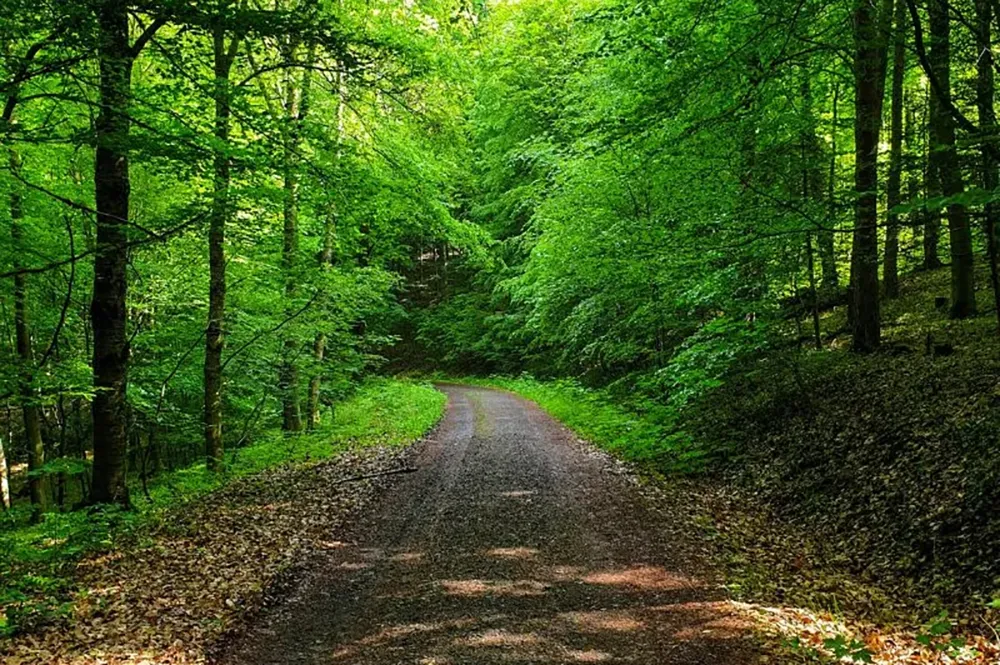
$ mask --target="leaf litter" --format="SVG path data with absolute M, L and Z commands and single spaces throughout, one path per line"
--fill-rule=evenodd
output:
M 114 550 L 84 558 L 74 570 L 77 593 L 68 616 L 0 644 L 0 660 L 6 665 L 48 664 L 53 665 L 197 665 L 209 661 L 214 645 L 252 619 L 284 577 L 294 576 L 295 566 L 323 548 L 335 547 L 348 522 L 376 497 L 398 470 L 408 468 L 406 449 L 377 447 L 344 454 L 310 466 L 284 466 L 237 481 L 170 514 L 145 533 Z

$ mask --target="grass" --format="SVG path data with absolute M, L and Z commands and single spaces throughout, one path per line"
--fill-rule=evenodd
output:
M 278 431 L 271 432 L 255 444 L 229 453 L 225 474 L 214 474 L 201 464 L 158 476 L 150 483 L 148 500 L 138 487 L 134 488 L 135 506 L 130 512 L 111 507 L 47 514 L 40 524 L 20 527 L 10 516 L 6 527 L 0 522 L 0 636 L 14 630 L 3 607 L 37 602 L 37 598 L 55 598 L 71 587 L 73 566 L 84 555 L 113 548 L 120 539 L 133 536 L 185 505 L 226 485 L 280 465 L 310 463 L 330 458 L 344 452 L 372 446 L 399 446 L 408 444 L 426 433 L 442 416 L 446 397 L 427 384 L 382 379 L 366 383 L 354 396 L 338 406 L 332 422 L 315 432 L 289 437 Z M 54 602 L 27 609 L 29 614 L 49 614 L 64 611 L 64 607 Z M 19 614 L 25 614 L 25 607 L 19 607 Z

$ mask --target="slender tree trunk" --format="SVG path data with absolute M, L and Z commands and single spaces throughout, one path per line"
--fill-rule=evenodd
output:
M 34 518 L 38 520 L 46 508 L 47 492 L 45 476 L 32 474 L 44 465 L 45 455 L 37 393 L 33 386 L 33 343 L 28 310 L 27 277 L 24 273 L 14 276 L 14 318 L 16 345 L 19 367 L 18 387 L 28 452 L 29 485 Z M 9 195 L 9 206 L 14 264 L 15 270 L 21 267 L 20 258 L 25 249 L 23 239 L 23 203 L 20 189 L 14 184 Z M 12 173 L 18 173 L 20 169 L 19 154 L 11 149 L 9 165 Z
M 214 158 L 214 190 L 209 232 L 209 262 L 210 266 L 209 311 L 206 332 L 206 345 L 204 371 L 204 426 L 206 463 L 209 470 L 216 471 L 222 467 L 224 459 L 222 408 L 222 354 L 224 346 L 225 303 L 226 291 L 225 228 L 229 217 L 231 176 L 228 149 L 230 126 L 230 73 L 232 62 L 232 51 L 227 48 L 225 24 L 221 21 L 213 28 L 215 119 L 214 135 L 217 141 Z
M 887 189 L 887 205 L 888 209 L 883 274 L 884 294 L 886 298 L 896 298 L 899 294 L 898 267 L 899 245 L 899 214 L 893 210 L 901 204 L 903 128 L 903 88 L 905 69 L 905 58 L 907 15 L 905 0 L 898 0 L 896 8 L 892 87 L 891 96 L 890 161 Z
M 804 202 L 813 201 L 818 207 L 823 205 L 821 154 L 817 135 L 815 118 L 812 108 L 812 98 L 810 82 L 810 71 L 805 67 L 801 84 L 803 116 L 800 139 L 801 145 L 802 171 L 801 194 Z M 812 233 L 806 233 L 805 242 L 814 343 L 817 349 L 821 349 L 821 337 L 819 311 L 819 296 L 815 268 Z M 445 266 L 447 262 L 447 244 L 442 249 Z M 447 285 L 447 276 L 445 272 L 444 281 Z
M 320 399 L 322 378 L 322 365 L 324 360 L 327 341 L 327 335 L 322 331 L 317 333 L 314 342 L 314 356 L 315 366 L 314 373 L 310 381 L 308 400 L 308 428 L 312 431 L 320 422 Z M 322 249 L 319 256 L 319 265 L 322 272 L 328 272 L 333 263 L 336 234 L 336 214 L 332 212 L 328 215 L 324 231 L 324 239 Z
M 997 137 L 997 122 L 994 104 L 995 87 L 994 80 L 994 60 L 992 52 L 992 0 L 976 0 L 976 10 L 978 26 L 980 35 L 977 88 L 977 102 L 983 145 L 982 151 L 983 167 L 982 181 L 984 190 L 992 194 L 998 186 L 998 166 L 988 146 L 989 142 L 996 145 Z M 1000 271 L 998 271 L 998 249 L 996 228 L 999 210 L 996 202 L 986 203 L 984 214 L 984 228 L 986 237 L 991 281 L 999 332 L 1000 330 Z
M 92 502 L 130 504 L 126 482 L 127 462 L 126 392 L 129 349 L 126 328 L 126 293 L 127 287 L 126 222 L 129 218 L 130 187 L 128 154 L 129 134 L 129 103 L 132 54 L 129 42 L 128 3 L 121 0 L 103 0 L 98 9 L 100 78 L 99 93 L 99 114 L 96 121 L 95 198 L 97 212 L 95 275 L 91 311 L 94 341 L 93 364 L 95 394 L 92 403 L 94 438 L 93 478 L 90 497 Z
M 298 249 L 297 212 L 297 200 L 298 181 L 291 165 L 290 149 L 286 147 L 286 163 L 284 179 L 285 193 L 283 239 L 283 258 L 282 265 L 285 276 L 284 294 L 286 303 L 286 312 L 289 316 L 293 313 L 292 305 L 297 295 L 297 289 L 295 273 Z M 298 344 L 294 335 L 287 334 L 283 343 L 284 348 L 279 382 L 282 395 L 283 419 L 283 430 L 296 433 L 302 429 L 298 385 L 298 371 L 295 361 Z
M 923 269 L 928 270 L 939 269 L 942 265 L 939 254 L 939 241 L 941 221 L 941 215 L 940 210 L 936 208 L 932 210 L 928 208 L 924 211 L 923 236 Z M 931 153 L 933 141 L 931 136 L 932 130 L 928 121 L 928 145 L 924 175 L 924 187 L 926 200 L 934 199 L 941 196 L 941 187 L 935 163 Z M 933 107 L 933 100 L 929 103 Z
M 839 84 L 834 89 L 833 107 L 831 131 L 831 151 L 829 167 L 828 196 L 829 211 L 827 217 L 828 229 L 821 230 L 817 235 L 817 247 L 820 258 L 822 278 L 820 289 L 827 293 L 835 293 L 839 287 L 839 278 L 836 260 L 833 228 L 836 226 L 837 219 L 836 190 L 836 166 L 838 155 L 838 146 L 837 137 L 839 118 Z
M 327 340 L 326 334 L 320 330 L 315 337 L 313 350 L 315 365 L 314 373 L 310 381 L 308 400 L 308 428 L 311 430 L 320 424 L 320 401 L 322 378 L 322 368 L 325 355 Z M 327 273 L 333 264 L 337 227 L 337 216 L 335 211 L 331 209 L 326 220 L 322 249 L 319 256 L 319 265 L 322 272 Z M 338 140 L 342 140 L 344 129 L 344 113 L 345 79 L 344 73 L 337 73 L 338 91 L 338 103 L 336 112 Z M 341 156 L 338 149 L 337 158 Z
M 855 184 L 856 197 L 852 260 L 852 295 L 854 307 L 853 350 L 860 352 L 869 352 L 877 349 L 880 343 L 880 316 L 879 305 L 877 196 L 878 180 L 878 150 L 885 76 L 887 41 L 883 24 L 892 17 L 892 0 L 883 0 L 881 11 L 869 0 L 856 0 L 854 16 L 855 59 L 854 63 L 856 100 L 855 115 Z
M 8 510 L 11 506 L 11 502 L 9 484 L 9 475 L 4 446 L 4 442 L 2 437 L 0 437 L 0 510 Z
M 297 272 L 298 248 L 298 200 L 299 196 L 298 161 L 301 125 L 308 109 L 308 99 L 311 71 L 307 67 L 302 74 L 301 82 L 297 81 L 295 73 L 288 70 L 285 81 L 287 125 L 284 138 L 284 201 L 283 256 L 282 265 L 285 278 L 285 297 L 287 313 L 292 315 L 298 290 L 297 285 L 299 277 Z M 299 343 L 292 329 L 285 336 L 282 365 L 279 379 L 282 395 L 283 417 L 283 430 L 290 432 L 300 432 L 303 427 L 299 391 L 299 375 L 295 360 Z M 292 43 L 288 48 L 288 59 L 293 59 L 298 46 Z M 314 51 L 311 47 L 309 59 L 313 57 Z
M 954 121 L 948 109 L 950 97 L 950 24 L 948 0 L 929 0 L 930 62 L 940 89 L 939 93 L 932 92 L 932 100 L 930 120 L 933 139 L 931 153 L 943 195 L 950 198 L 960 196 L 965 190 L 956 150 Z M 950 314 L 952 318 L 966 318 L 976 314 L 976 303 L 974 287 L 973 256 L 971 233 L 968 214 L 965 205 L 953 202 L 947 206 L 951 261 L 951 307 Z

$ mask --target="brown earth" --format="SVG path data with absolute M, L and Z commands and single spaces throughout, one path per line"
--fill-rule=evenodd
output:
M 394 665 L 400 664 L 447 665 L 502 663 L 604 663 L 745 665 L 761 656 L 752 627 L 726 599 L 697 554 L 698 545 L 684 535 L 684 522 L 653 506 L 631 477 L 609 458 L 588 448 L 531 403 L 507 393 L 472 387 L 443 386 L 451 401 L 439 430 L 411 458 L 418 471 L 399 478 L 348 541 L 335 542 L 303 568 L 285 598 L 264 611 L 249 632 L 229 643 L 218 660 L 225 665 L 304 664 Z

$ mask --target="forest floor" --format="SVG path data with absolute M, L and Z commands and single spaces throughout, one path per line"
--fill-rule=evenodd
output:
M 234 451 L 227 475 L 214 476 L 198 465 L 156 478 L 148 502 L 138 497 L 133 512 L 74 511 L 48 514 L 41 524 L 0 529 L 0 627 L 14 633 L 6 638 L 0 630 L 0 661 L 3 665 L 190 664 L 205 662 L 223 635 L 239 630 L 315 551 L 334 546 L 346 523 L 358 517 L 398 471 L 408 469 L 408 446 L 440 420 L 445 397 L 428 385 L 391 381 L 372 381 L 339 406 L 336 418 L 312 434 L 267 438 L 254 445 Z
M 71 619 L 45 626 L 0 645 L 2 663 L 198 665 L 349 664 L 628 663 L 676 665 L 867 662 L 885 665 L 1000 663 L 1000 639 L 944 616 L 929 616 L 923 626 L 880 624 L 851 610 L 825 610 L 807 598 L 869 597 L 867 588 L 848 573 L 826 567 L 799 532 L 724 483 L 706 478 L 662 478 L 642 473 L 584 441 L 535 404 L 508 392 L 470 386 L 442 385 L 450 400 L 443 422 L 420 444 L 410 448 L 372 446 L 317 463 L 289 465 L 245 478 L 190 504 L 127 545 L 84 559 L 76 570 L 80 588 Z M 593 420 L 594 404 L 568 400 L 580 420 Z

